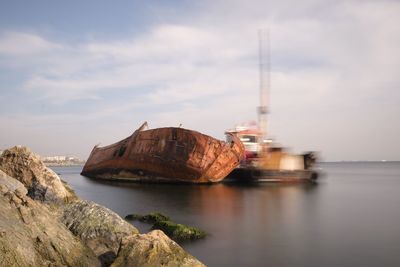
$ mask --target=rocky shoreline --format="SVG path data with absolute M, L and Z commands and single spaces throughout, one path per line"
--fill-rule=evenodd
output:
M 44 165 L 39 156 L 35 154 L 27 148 L 18 146 L 4 151 L 0 158 L 0 266 L 204 266 L 201 262 L 185 251 L 176 243 L 159 230 L 154 230 L 146 234 L 140 234 L 136 228 L 109 209 L 90 201 L 86 201 L 78 198 L 70 187 L 64 182 L 51 170 Z

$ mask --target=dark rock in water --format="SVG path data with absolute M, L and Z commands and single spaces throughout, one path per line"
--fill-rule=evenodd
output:
M 65 206 L 64 211 L 62 216 L 62 220 L 69 230 L 77 236 L 87 245 L 88 245 L 105 265 L 112 263 L 118 252 L 122 238 L 139 233 L 137 229 L 112 211 L 91 201 L 78 201 Z
M 170 218 L 167 216 L 158 212 L 153 212 L 146 215 L 132 214 L 126 216 L 125 219 L 130 220 L 139 220 L 139 221 L 153 224 L 152 229 L 154 230 L 158 229 L 163 231 L 166 235 L 175 240 L 180 241 L 192 239 L 197 239 L 204 238 L 207 234 L 203 230 L 193 227 L 188 226 L 170 221 Z
M 125 216 L 125 219 L 128 220 L 139 220 L 142 216 L 143 215 L 135 214 L 129 214 Z
M 169 217 L 158 212 L 153 212 L 146 215 L 132 214 L 126 216 L 125 219 L 130 220 L 138 220 L 142 222 L 150 223 L 154 223 L 159 221 L 163 221 L 170 220 L 170 218 Z
M 157 229 L 161 230 L 167 235 L 171 238 L 177 241 L 205 238 L 206 234 L 205 232 L 199 229 L 194 227 L 190 227 L 182 224 L 178 224 L 170 221 L 159 221 L 154 223 L 152 227 L 153 230 Z
M 167 216 L 157 212 L 154 212 L 149 214 L 142 216 L 142 218 L 138 220 L 140 220 L 144 222 L 155 223 L 155 222 L 164 221 L 170 220 L 171 219 Z
M 31 198 L 48 203 L 54 203 L 59 204 L 73 200 L 77 198 L 73 192 L 65 187 L 60 179 L 55 172 L 45 166 L 38 155 L 35 154 L 26 147 L 17 146 L 10 149 L 5 150 L 0 157 L 0 169 L 4 171 L 8 175 L 17 179 L 28 189 L 28 194 Z
M 51 210 L 45 205 L 32 199 L 26 195 L 27 191 L 20 182 L 0 172 L 0 266 L 100 266 L 100 263 L 92 251 L 77 238 L 59 221 L 53 210 Z
M 124 238 L 121 244 L 121 248 L 117 258 L 111 266 L 113 267 L 120 266 L 183 266 L 181 267 L 196 266 L 203 267 L 204 265 L 185 251 L 176 243 L 170 239 L 162 232 L 158 230 L 156 230 L 147 234 L 143 234 Z

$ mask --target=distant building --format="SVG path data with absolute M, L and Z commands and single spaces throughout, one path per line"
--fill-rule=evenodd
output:
M 83 161 L 78 158 L 74 156 L 68 156 L 59 155 L 55 156 L 49 156 L 41 157 L 41 159 L 45 164 L 49 166 L 66 165 L 80 165 L 84 163 L 84 161 Z
M 45 156 L 47 157 L 42 157 L 43 162 L 44 161 L 48 161 L 52 162 L 57 161 L 63 161 L 67 160 L 67 157 L 65 156 Z

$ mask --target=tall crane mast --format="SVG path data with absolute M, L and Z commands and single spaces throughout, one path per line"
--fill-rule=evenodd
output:
M 270 49 L 269 30 L 263 29 L 258 30 L 259 46 L 259 57 L 260 93 L 260 104 L 257 109 L 258 117 L 258 126 L 261 133 L 261 137 L 259 141 L 262 143 L 267 137 L 267 116 L 269 111 L 268 108 L 268 95 L 270 88 Z

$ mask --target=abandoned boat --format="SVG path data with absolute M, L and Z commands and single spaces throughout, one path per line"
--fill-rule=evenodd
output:
M 257 128 L 253 128 L 245 126 L 239 126 L 226 132 L 233 134 L 241 140 L 245 148 L 245 156 L 238 167 L 231 172 L 225 180 L 227 182 L 281 182 L 285 183 L 300 182 L 314 182 L 318 179 L 318 174 L 313 168 L 317 159 L 315 151 L 297 155 L 287 152 L 284 148 L 275 144 L 269 139 L 264 139 L 261 131 Z M 227 135 L 228 141 L 231 135 Z
M 146 122 L 130 136 L 116 143 L 103 147 L 94 147 L 82 171 L 82 175 L 93 178 L 116 180 L 124 180 L 142 182 L 172 182 L 205 183 L 218 182 L 224 178 L 237 166 L 244 156 L 244 147 L 238 137 L 230 133 L 230 142 L 224 142 L 198 132 L 186 129 L 173 127 L 152 129 L 148 130 Z

